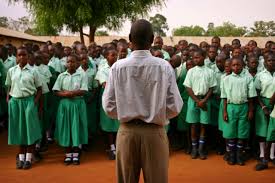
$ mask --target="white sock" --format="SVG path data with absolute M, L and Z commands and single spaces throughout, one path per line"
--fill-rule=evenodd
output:
M 72 153 L 73 155 L 73 160 L 78 160 L 79 156 L 79 153 Z
M 273 143 L 271 144 L 270 153 L 270 158 L 272 161 L 275 157 L 274 150 L 275 152 L 275 143 Z
M 82 144 L 80 144 L 79 147 L 79 149 L 82 149 Z
M 265 146 L 265 142 L 261 142 L 259 143 L 260 147 L 260 158 L 264 158 L 264 152 Z
M 31 162 L 32 157 L 32 153 L 26 153 L 26 161 L 30 161 Z
M 21 161 L 25 161 L 25 154 L 19 154 L 19 160 Z
M 72 157 L 72 153 L 66 153 L 66 157 Z
M 40 143 L 36 144 L 36 148 L 39 149 L 40 148 L 40 144 L 38 144 Z
M 114 144 L 111 144 L 110 147 L 111 147 L 111 151 L 115 151 L 116 149 Z

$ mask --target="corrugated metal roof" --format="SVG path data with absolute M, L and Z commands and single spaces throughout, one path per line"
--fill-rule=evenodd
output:
M 44 40 L 39 38 L 39 37 L 34 36 L 21 32 L 5 28 L 1 27 L 0 28 L 0 35 L 5 36 L 17 38 L 22 39 L 34 41 L 41 42 L 45 42 Z

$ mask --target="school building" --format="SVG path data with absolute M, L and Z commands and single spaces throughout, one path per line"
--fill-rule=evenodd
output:
M 8 43 L 10 43 L 15 46 L 18 47 L 25 43 L 32 42 L 39 45 L 46 42 L 42 39 L 38 38 L 40 37 L 30 35 L 22 32 L 11 30 L 6 28 L 0 27 L 0 44 L 4 45 Z

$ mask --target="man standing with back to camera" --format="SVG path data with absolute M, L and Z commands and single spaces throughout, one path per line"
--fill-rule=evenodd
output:
M 103 107 L 105 111 L 111 118 L 116 118 L 121 122 L 117 136 L 117 154 L 116 161 L 117 181 L 120 183 L 138 183 L 141 169 L 142 169 L 145 183 L 168 183 L 169 142 L 164 127 L 168 123 L 168 119 L 175 117 L 181 110 L 183 103 L 177 87 L 176 80 L 173 69 L 167 61 L 152 56 L 149 51 L 154 38 L 152 26 L 148 21 L 142 19 L 136 21 L 131 28 L 129 39 L 132 44 L 134 50 L 129 57 L 118 61 L 111 68 L 105 90 L 103 96 Z

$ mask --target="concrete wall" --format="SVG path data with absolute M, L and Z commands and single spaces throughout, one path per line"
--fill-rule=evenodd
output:
M 247 44 L 249 40 L 255 40 L 258 44 L 259 47 L 264 47 L 265 43 L 270 40 L 274 41 L 275 43 L 275 37 L 221 37 L 221 41 L 222 45 L 226 43 L 232 44 L 231 43 L 234 38 L 240 39 L 242 45 L 243 45 Z M 179 42 L 177 41 L 184 39 L 188 41 L 193 43 L 198 44 L 203 41 L 210 43 L 212 37 L 198 37 L 180 36 L 178 37 L 163 37 L 164 43 L 166 45 L 175 45 Z M 81 39 L 77 36 L 40 36 L 39 38 L 45 41 L 50 40 L 53 42 L 61 42 L 63 45 L 70 46 L 72 45 L 74 41 L 78 41 Z M 100 45 L 110 42 L 114 39 L 118 39 L 123 38 L 127 40 L 128 40 L 128 37 L 118 36 L 102 36 L 98 37 L 95 37 L 95 42 Z M 85 35 L 85 44 L 89 46 L 89 42 L 87 37 Z
M 41 45 L 44 42 L 34 41 L 35 40 L 22 39 L 14 37 L 11 37 L 0 35 L 0 44 L 5 45 L 5 44 L 10 43 L 16 47 L 20 47 L 21 46 L 25 43 L 27 43 L 31 42 L 35 44 Z

